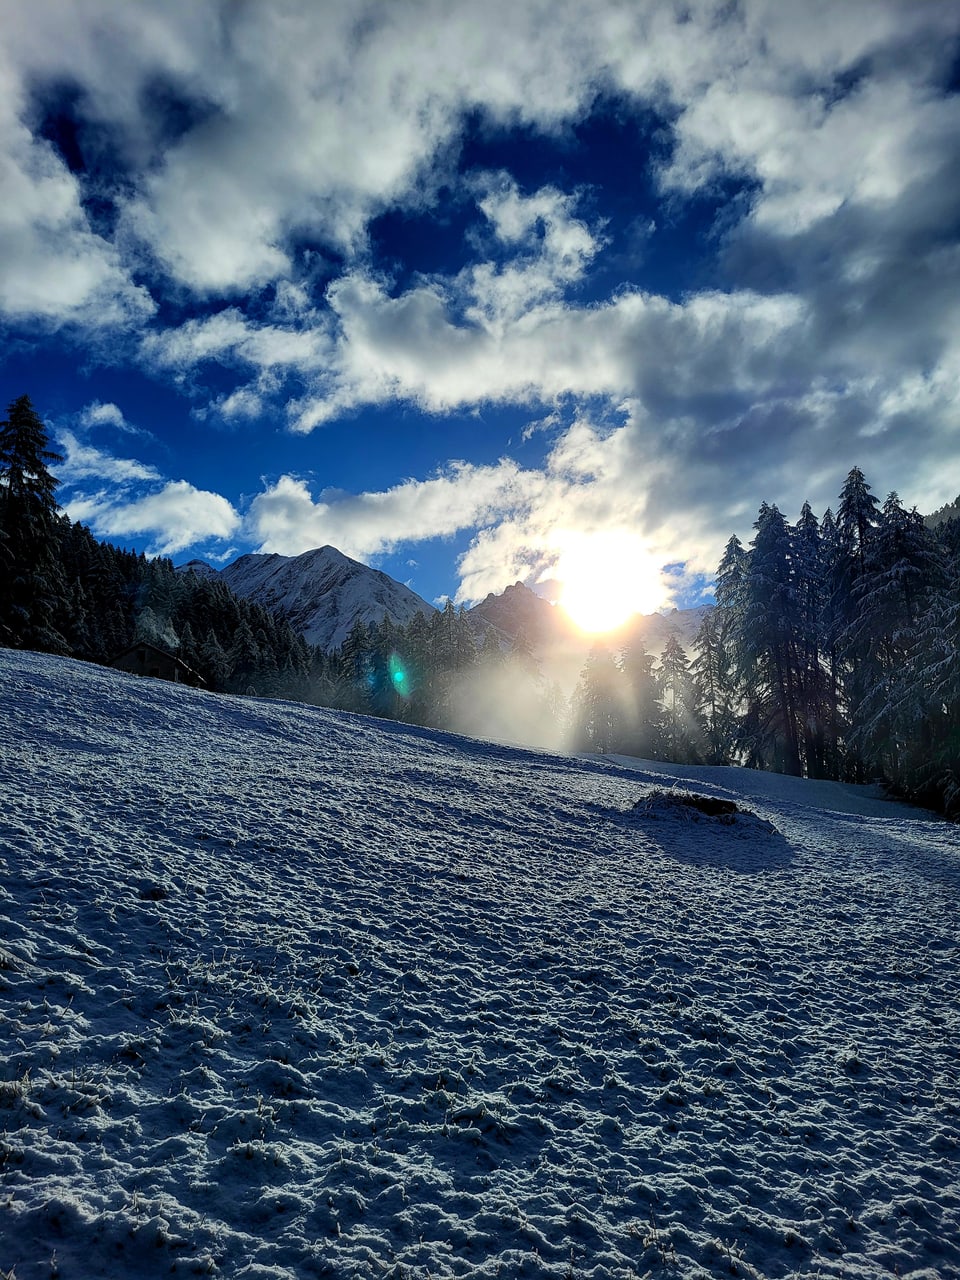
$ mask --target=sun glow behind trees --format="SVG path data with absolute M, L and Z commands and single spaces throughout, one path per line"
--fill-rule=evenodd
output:
M 590 634 L 601 634 L 615 630 L 636 614 L 652 613 L 666 603 L 667 591 L 661 572 L 639 535 L 618 531 L 588 533 L 563 532 L 560 539 L 561 550 L 555 574 L 562 584 L 559 603 L 577 627 Z

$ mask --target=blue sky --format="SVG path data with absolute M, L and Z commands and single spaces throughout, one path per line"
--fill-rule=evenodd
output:
M 65 453 L 60 501 L 104 538 L 153 552 L 220 563 L 246 550 L 295 553 L 326 543 L 385 569 L 427 597 L 472 601 L 517 580 L 540 584 L 556 577 L 572 538 L 627 547 L 665 567 L 677 601 L 695 600 L 732 531 L 747 540 L 761 499 L 795 516 L 805 498 L 821 513 L 855 463 L 877 490 L 931 511 L 960 492 L 960 10 L 937 0 L 743 0 L 739 3 L 596 0 L 396 0 L 374 3 L 6 0 L 0 66 L 0 306 L 2 403 L 28 392 Z M 618 569 L 629 584 L 629 550 Z

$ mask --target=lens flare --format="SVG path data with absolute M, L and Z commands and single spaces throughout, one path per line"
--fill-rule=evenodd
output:
M 388 662 L 388 668 L 392 685 L 401 696 L 408 697 L 410 692 L 409 679 L 406 669 L 400 657 L 395 653 L 391 653 Z

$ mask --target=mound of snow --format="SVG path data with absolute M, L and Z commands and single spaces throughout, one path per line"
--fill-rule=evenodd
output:
M 704 795 L 685 791 L 653 789 L 633 805 L 633 812 L 656 818 L 667 817 L 689 821 L 714 820 L 722 824 L 729 825 L 736 821 L 738 816 L 756 818 L 749 810 L 743 809 L 733 800 L 715 796 Z

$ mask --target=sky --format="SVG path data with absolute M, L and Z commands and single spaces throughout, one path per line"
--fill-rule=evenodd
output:
M 294 554 L 327 543 L 406 582 L 428 600 L 474 601 L 519 580 L 548 593 L 569 568 L 606 557 L 624 593 L 654 580 L 660 604 L 696 602 L 733 532 L 748 542 L 762 500 L 795 517 L 806 498 L 820 515 L 856 464 L 876 491 L 931 512 L 960 493 L 960 9 L 953 0 L 691 0 L 484 0 L 352 0 L 4 0 L 0 66 L 0 397 L 30 394 L 62 454 L 60 500 L 68 514 L 119 545 L 220 565 L 248 550 Z

